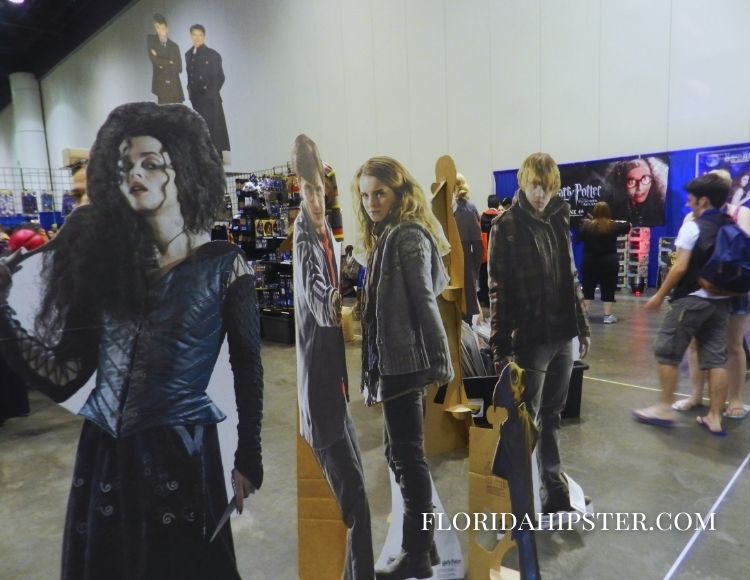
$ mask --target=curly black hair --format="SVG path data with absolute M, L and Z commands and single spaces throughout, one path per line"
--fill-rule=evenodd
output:
M 37 333 L 49 339 L 62 328 L 97 326 L 104 312 L 116 319 L 129 319 L 142 311 L 147 291 L 147 272 L 156 266 L 156 249 L 152 230 L 144 218 L 133 210 L 120 190 L 121 175 L 117 168 L 121 155 L 119 147 L 124 140 L 139 136 L 150 136 L 158 139 L 169 154 L 175 173 L 177 195 L 186 230 L 195 233 L 209 231 L 224 207 L 225 178 L 222 162 L 211 140 L 206 123 L 197 113 L 182 105 L 161 105 L 144 102 L 121 105 L 112 111 L 99 131 L 91 152 L 87 173 L 90 205 L 76 209 L 69 217 L 45 257 L 45 286 L 41 308 L 36 320 Z

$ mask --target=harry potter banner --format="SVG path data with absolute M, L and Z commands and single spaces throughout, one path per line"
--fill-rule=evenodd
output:
M 634 227 L 664 226 L 664 211 L 667 191 L 668 171 L 668 156 L 650 156 L 648 157 L 624 158 L 565 165 L 560 165 L 561 181 L 560 196 L 571 205 L 571 228 L 577 228 L 583 218 L 592 213 L 594 206 L 600 201 L 606 201 L 610 206 L 613 219 L 629 221 Z

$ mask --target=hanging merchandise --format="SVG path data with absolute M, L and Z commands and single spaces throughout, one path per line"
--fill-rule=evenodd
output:
M 39 211 L 39 207 L 36 192 L 24 192 L 22 195 L 22 213 L 25 217 L 30 218 L 34 218 L 38 216 Z
M 237 211 L 232 218 L 229 233 L 242 248 L 255 272 L 258 303 L 261 309 L 261 325 L 264 338 L 290 344 L 294 342 L 294 316 L 291 248 L 285 245 L 295 218 L 299 210 L 299 197 L 290 194 L 290 185 L 295 181 L 288 166 L 278 166 L 268 170 L 234 175 Z

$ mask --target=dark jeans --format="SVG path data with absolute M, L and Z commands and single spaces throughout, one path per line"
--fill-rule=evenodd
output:
M 347 559 L 343 576 L 346 580 L 365 579 L 372 579 L 374 575 L 374 564 L 369 507 L 366 494 L 360 451 L 351 418 L 347 412 L 344 436 L 328 447 L 313 450 L 322 468 L 341 509 L 343 520 L 349 529 L 347 547 Z
M 539 431 L 538 458 L 541 478 L 545 494 L 542 498 L 543 506 L 552 506 L 569 507 L 569 495 L 566 487 L 561 478 L 561 462 L 559 448 L 560 415 L 566 403 L 573 363 L 572 356 L 571 339 L 566 339 L 519 349 L 516 356 L 517 364 L 526 371 L 524 398 L 531 416 L 535 417 Z
M 433 538 L 434 529 L 423 530 L 423 513 L 433 513 L 430 472 L 425 458 L 423 442 L 424 419 L 423 414 L 422 389 L 412 391 L 383 403 L 385 456 L 401 490 L 404 508 L 404 515 L 402 533 L 402 551 L 412 554 L 426 552 L 430 549 Z
M 478 298 L 480 303 L 484 306 L 489 307 L 489 300 L 488 277 L 488 263 L 484 262 L 481 266 L 479 273 L 478 292 Z

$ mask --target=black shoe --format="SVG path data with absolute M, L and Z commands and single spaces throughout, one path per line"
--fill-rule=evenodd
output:
M 433 577 L 430 551 L 413 554 L 402 552 L 387 564 L 386 568 L 375 571 L 376 580 L 405 580 L 411 578 L 423 579 Z
M 431 566 L 436 566 L 442 564 L 437 550 L 436 543 L 433 541 L 430 548 L 429 553 L 428 551 Z M 397 556 L 392 556 L 388 558 L 387 563 L 389 565 L 396 560 Z
M 436 544 L 433 540 L 429 552 L 429 557 L 431 566 L 436 566 L 442 564 L 437 550 Z
M 577 511 L 572 508 L 569 500 L 567 499 L 563 501 L 551 502 L 545 503 L 542 508 L 542 514 L 554 514 L 560 512 L 570 512 Z M 587 507 L 591 504 L 592 500 L 589 496 L 585 496 L 585 503 Z

